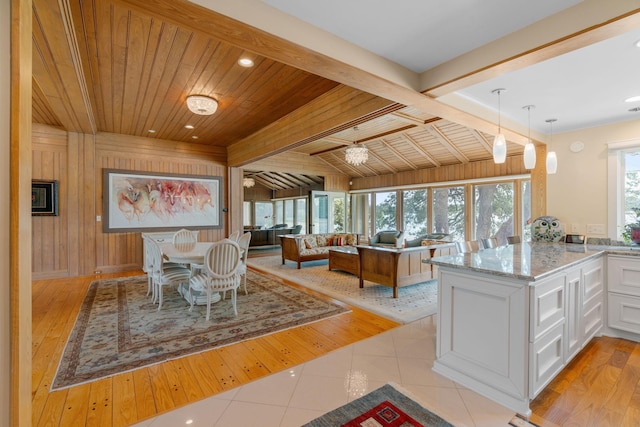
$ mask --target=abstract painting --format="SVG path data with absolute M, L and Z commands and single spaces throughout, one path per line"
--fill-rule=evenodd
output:
M 209 228 L 221 228 L 221 187 L 222 177 L 210 176 L 159 174 L 111 169 L 103 169 L 103 232 L 123 232 L 145 230 L 163 230 L 182 228 L 198 229 Z

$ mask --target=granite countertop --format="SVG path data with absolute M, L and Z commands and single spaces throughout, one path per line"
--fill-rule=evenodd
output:
M 587 245 L 538 242 L 527 242 L 525 243 L 503 246 L 492 249 L 485 249 L 474 253 L 458 254 L 423 260 L 423 262 L 456 269 L 469 270 L 532 282 L 542 279 L 555 273 L 592 258 L 596 258 L 606 253 L 623 255 L 640 256 L 639 247 L 621 246 Z

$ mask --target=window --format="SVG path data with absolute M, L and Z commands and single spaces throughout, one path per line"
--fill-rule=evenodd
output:
M 530 225 L 532 220 L 531 215 L 531 180 L 520 181 L 521 201 L 521 216 L 520 220 L 521 228 L 520 233 L 522 242 L 531 241 L 531 227 Z
M 432 208 L 433 232 L 449 234 L 449 240 L 456 241 L 465 241 L 465 190 L 464 186 L 451 187 L 437 188 L 433 190 L 433 204 Z
M 507 243 L 507 237 L 513 235 L 514 227 L 514 190 L 513 183 L 499 183 L 476 185 L 474 187 L 474 239 L 478 240 L 483 238 L 496 237 L 499 245 L 503 245 Z
M 640 207 L 640 140 L 633 140 L 608 143 L 608 203 L 608 235 L 617 240 L 627 240 L 631 236 L 622 234 L 625 230 L 624 226 L 637 221 L 634 209 Z
M 383 230 L 389 230 L 396 229 L 396 203 L 397 195 L 395 191 L 393 192 L 383 192 L 375 193 L 375 226 L 374 233 Z
M 289 227 L 293 227 L 294 223 L 294 201 L 295 200 L 291 199 L 289 200 L 285 200 L 284 203 L 284 219 L 282 223 L 286 223 Z
M 255 202 L 255 225 L 262 227 L 269 227 L 273 225 L 272 219 L 273 219 L 273 202 Z
M 301 233 L 306 233 L 307 226 L 307 199 L 305 198 L 295 199 L 295 206 L 296 206 L 295 210 L 296 216 L 294 225 L 302 225 Z
M 280 200 L 273 203 L 275 207 L 275 211 L 273 215 L 273 220 L 272 225 L 284 223 L 284 211 L 283 206 L 284 204 L 282 200 Z
M 252 205 L 250 201 L 244 201 L 243 204 L 243 226 L 251 226 L 253 225 L 252 216 L 252 208 L 251 210 Z
M 427 233 L 427 197 L 427 190 L 407 190 L 402 192 L 402 202 L 403 230 L 406 238 L 415 238 Z

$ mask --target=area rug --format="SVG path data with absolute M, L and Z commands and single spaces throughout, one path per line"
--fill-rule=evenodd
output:
M 408 323 L 433 314 L 437 312 L 437 281 L 433 280 L 418 284 L 400 288 L 398 298 L 393 298 L 393 288 L 367 281 L 364 282 L 364 288 L 359 288 L 359 279 L 354 275 L 338 270 L 328 271 L 328 260 L 324 260 L 305 262 L 298 271 L 296 263 L 288 261 L 283 265 L 281 256 L 273 256 L 248 259 L 248 264 L 256 268 L 325 294 L 344 302 L 401 323 Z
M 247 287 L 249 294 L 245 295 L 242 288 L 238 290 L 237 304 L 238 316 L 234 315 L 229 293 L 226 299 L 211 305 L 211 320 L 205 321 L 206 306 L 195 306 L 193 311 L 189 312 L 189 304 L 175 289 L 167 287 L 161 311 L 146 295 L 147 289 L 146 276 L 94 281 L 89 288 L 64 351 L 51 389 L 55 390 L 106 377 L 138 368 L 254 338 L 348 312 L 346 308 L 307 293 L 250 270 L 247 277 Z
M 408 427 L 418 426 L 441 427 L 452 427 L 452 425 L 435 414 L 426 409 L 409 397 L 396 385 L 388 384 L 370 393 L 307 423 L 304 427 L 342 426 L 350 427 L 371 426 Z

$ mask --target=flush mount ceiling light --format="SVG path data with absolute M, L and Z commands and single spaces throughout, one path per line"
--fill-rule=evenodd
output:
M 187 105 L 190 111 L 196 114 L 201 115 L 210 115 L 214 114 L 218 106 L 218 102 L 214 99 L 207 96 L 201 95 L 191 95 L 186 98 Z
M 247 188 L 250 188 L 254 186 L 255 184 L 255 182 L 254 178 L 250 177 L 247 177 L 243 178 L 243 186 Z
M 506 159 L 506 155 L 507 151 L 505 137 L 501 131 L 501 125 L 500 96 L 501 92 L 507 90 L 503 88 L 497 88 L 499 89 L 494 89 L 491 93 L 498 95 L 498 134 L 495 136 L 493 144 L 493 155 L 494 163 L 499 164 L 504 163 Z
M 626 99 L 625 98 L 625 102 L 628 103 L 636 102 L 640 101 L 640 96 L 633 96 Z
M 555 174 L 557 171 L 557 159 L 556 152 L 552 151 L 547 153 L 546 164 L 547 174 Z M 550 124 L 550 135 L 549 144 L 553 143 L 552 142 L 552 134 L 553 136 L 552 124 L 558 119 L 547 119 L 546 122 Z
M 528 141 L 525 146 L 524 153 L 524 165 L 526 169 L 531 169 L 535 168 L 536 162 L 536 154 L 535 147 L 531 140 L 530 133 L 530 110 L 536 107 L 533 105 L 527 105 L 522 108 L 528 110 Z
M 358 145 L 357 137 L 352 146 L 348 147 L 345 152 L 345 160 L 346 162 L 355 166 L 358 166 L 364 163 L 368 160 L 368 149 L 363 145 Z M 354 131 L 357 133 L 358 128 L 354 126 Z

